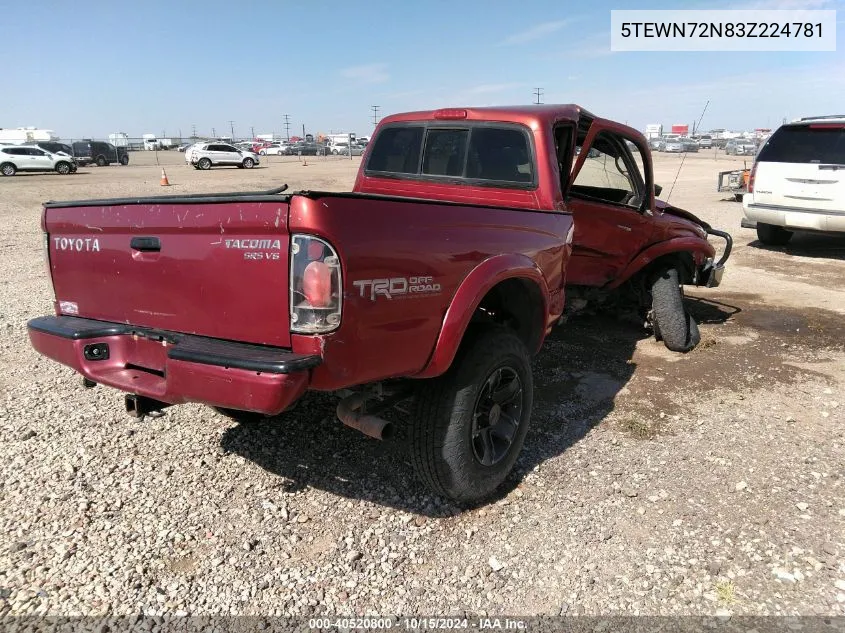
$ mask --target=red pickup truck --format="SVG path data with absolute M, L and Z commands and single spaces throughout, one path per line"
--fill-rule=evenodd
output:
M 434 491 L 462 503 L 480 502 L 500 486 L 520 452 L 532 411 L 531 357 L 564 313 L 564 293 L 581 301 L 624 295 L 645 312 L 653 307 L 655 328 L 672 349 L 687 350 L 696 343 L 697 329 L 683 308 L 681 284 L 718 285 L 731 240 L 688 213 L 656 201 L 647 141 L 636 130 L 596 117 L 575 105 L 506 108 L 450 109 L 389 116 L 382 121 L 368 147 L 352 193 L 274 191 L 46 203 L 42 220 L 56 313 L 29 321 L 30 341 L 39 352 L 79 371 L 88 387 L 99 383 L 126 391 L 126 410 L 136 416 L 161 412 L 167 406 L 187 402 L 206 403 L 236 417 L 280 414 L 309 390 L 339 392 L 338 419 L 371 436 L 385 439 L 393 430 L 383 413 L 406 399 L 414 403 L 408 423 L 412 460 L 418 472 Z M 707 234 L 724 236 L 727 247 L 718 263 Z

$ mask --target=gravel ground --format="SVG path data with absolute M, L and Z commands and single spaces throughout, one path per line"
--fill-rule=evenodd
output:
M 672 355 L 638 328 L 601 316 L 579 318 L 556 330 L 535 362 L 536 404 L 524 454 L 501 496 L 486 506 L 465 513 L 431 496 L 413 476 L 402 435 L 389 444 L 370 440 L 334 420 L 331 397 L 318 394 L 282 419 L 242 427 L 199 405 L 174 406 L 164 417 L 137 422 L 124 414 L 121 393 L 103 387 L 86 390 L 73 372 L 32 352 L 26 336 L 25 320 L 51 311 L 41 248 L 41 200 L 159 194 L 160 169 L 147 154 L 135 153 L 131 167 L 88 168 L 74 176 L 21 176 L 0 181 L 0 500 L 0 615 L 245 614 L 249 615 L 396 614 L 845 615 L 845 497 L 843 493 L 845 241 L 825 237 L 799 238 L 788 249 L 762 249 L 751 231 L 738 228 L 742 210 L 712 190 L 716 172 L 734 163 L 702 155 L 688 157 L 671 199 L 733 233 L 738 243 L 722 288 L 691 292 L 689 306 L 701 324 L 703 343 L 690 355 Z M 287 181 L 292 188 L 343 189 L 351 186 L 358 160 L 269 160 L 263 169 L 196 172 L 180 164 L 181 155 L 165 153 L 173 193 L 268 188 Z M 680 158 L 657 156 L 658 181 L 671 184 Z

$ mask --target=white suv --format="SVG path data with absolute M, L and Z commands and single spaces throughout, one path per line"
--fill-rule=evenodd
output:
M 743 198 L 744 218 L 742 226 L 756 227 L 759 240 L 767 245 L 785 245 L 795 230 L 834 232 L 845 232 L 845 115 L 839 116 L 806 118 L 783 125 L 772 135 L 759 151 L 750 176 L 748 192 Z
M 240 150 L 229 144 L 220 142 L 198 143 L 186 150 L 185 161 L 198 169 L 206 170 L 214 166 L 227 165 L 250 169 L 259 163 L 259 157 L 252 151 Z
M 63 154 L 55 154 L 33 146 L 12 145 L 0 146 L 0 173 L 4 176 L 12 176 L 18 171 L 54 171 L 63 175 L 77 172 L 77 165 L 71 157 Z

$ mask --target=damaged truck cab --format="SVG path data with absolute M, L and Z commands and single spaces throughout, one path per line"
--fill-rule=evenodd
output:
M 655 296 L 655 324 L 667 342 L 678 335 L 674 320 L 680 310 L 687 331 L 691 327 L 680 301 L 680 284 L 717 285 L 727 252 L 717 264 L 706 236 L 715 232 L 693 216 L 655 202 L 650 159 L 644 139 L 631 129 L 596 118 L 576 106 L 452 109 L 390 116 L 381 122 L 363 158 L 353 193 L 272 191 L 46 203 L 42 220 L 56 314 L 30 320 L 29 335 L 37 351 L 81 372 L 86 385 L 102 384 L 127 392 L 126 409 L 138 416 L 184 402 L 203 402 L 238 418 L 283 413 L 308 390 L 339 393 L 338 419 L 374 437 L 386 438 L 392 427 L 382 413 L 402 401 L 411 401 L 408 435 L 414 468 L 433 491 L 461 503 L 476 503 L 490 496 L 506 477 L 519 455 L 531 416 L 533 388 L 530 359 L 564 315 L 565 295 L 610 294 L 618 287 L 640 285 L 643 307 Z M 668 298 L 665 311 L 657 310 L 658 296 Z M 638 164 L 627 141 L 641 151 Z

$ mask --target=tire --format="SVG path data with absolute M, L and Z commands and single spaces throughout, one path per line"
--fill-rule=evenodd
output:
M 259 153 L 260 156 L 264 156 L 267 155 L 265 150 L 260 150 Z
M 125 155 L 121 157 L 119 162 L 120 162 L 121 165 L 126 166 L 129 164 L 129 157 L 126 155 Z
M 202 170 L 208 170 L 211 168 L 212 164 L 210 160 L 210 159 L 204 157 L 200 159 L 197 163 L 197 167 Z
M 72 169 L 69 163 L 63 161 L 58 163 L 57 163 L 55 167 L 55 171 L 59 174 L 64 175 L 71 173 Z
M 758 238 L 764 245 L 782 246 L 787 244 L 791 239 L 793 232 L 776 225 L 767 224 L 758 222 L 756 228 Z
M 255 163 L 253 159 L 249 158 L 245 158 L 242 164 L 243 168 L 249 169 L 253 168 Z
M 5 163 L 0 166 L 0 172 L 4 176 L 14 176 L 17 171 L 16 166 L 11 163 Z
M 338 150 L 332 150 L 332 154 L 334 155 L 338 155 Z
M 100 167 L 106 166 L 108 164 L 104 156 L 98 156 L 96 160 L 96 164 Z
M 657 340 L 662 339 L 666 347 L 672 351 L 685 353 L 691 351 L 700 341 L 700 333 L 697 325 L 693 318 L 688 314 L 685 308 L 677 268 L 667 268 L 655 277 L 651 287 L 653 316 L 655 324 L 655 333 Z
M 512 331 L 497 327 L 468 333 L 450 369 L 442 376 L 423 383 L 417 395 L 410 430 L 411 459 L 417 474 L 434 492 L 462 505 L 475 505 L 490 497 L 503 482 L 513 467 L 521 450 L 530 420 L 533 400 L 533 383 L 529 355 L 523 343 Z M 504 406 L 497 404 L 498 398 L 503 398 Z

